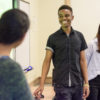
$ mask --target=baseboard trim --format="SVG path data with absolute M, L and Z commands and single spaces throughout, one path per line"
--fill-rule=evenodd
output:
M 31 85 L 39 85 L 41 78 L 42 77 L 38 77 L 29 84 Z M 52 84 L 52 77 L 47 77 L 45 81 L 45 84 Z

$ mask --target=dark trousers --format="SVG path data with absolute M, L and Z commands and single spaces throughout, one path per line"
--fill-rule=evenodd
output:
M 55 86 L 54 88 L 55 94 L 55 96 L 53 100 L 84 100 L 82 99 L 83 91 L 82 93 L 83 89 L 82 86 L 78 86 L 68 87 L 59 87 Z
M 100 100 L 100 75 L 98 75 L 94 80 L 93 78 L 90 82 L 89 80 L 90 88 L 90 94 L 88 98 L 86 99 L 89 100 Z

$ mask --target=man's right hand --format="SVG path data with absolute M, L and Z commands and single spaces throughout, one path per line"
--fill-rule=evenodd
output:
M 50 50 L 46 50 L 46 53 L 44 61 L 42 67 L 42 72 L 41 77 L 40 86 L 35 90 L 33 96 L 34 94 L 37 98 L 41 99 L 40 98 L 44 89 L 44 86 L 45 80 L 47 76 L 48 72 L 50 68 L 50 63 L 52 58 L 53 52 Z
M 44 86 L 40 86 L 34 91 L 33 95 L 35 95 L 39 100 L 41 97 L 42 93 L 44 89 Z

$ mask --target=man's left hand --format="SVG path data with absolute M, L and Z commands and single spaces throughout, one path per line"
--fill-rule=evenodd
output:
M 83 87 L 83 99 L 85 99 L 89 96 L 90 90 L 89 89 L 89 85 L 86 86 L 85 84 Z

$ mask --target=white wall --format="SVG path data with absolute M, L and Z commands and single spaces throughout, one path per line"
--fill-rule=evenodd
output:
M 38 52 L 39 48 L 39 42 L 38 27 L 38 7 L 39 9 L 38 4 L 38 0 L 23 0 L 21 1 L 25 1 L 29 3 L 30 3 L 30 24 L 31 22 L 30 29 L 30 64 L 34 69 L 26 73 L 25 73 L 28 83 L 32 82 L 34 79 L 38 77 L 37 70 L 38 72 L 38 66 L 39 68 L 38 64 L 39 66 L 39 50 Z M 23 52 L 22 50 L 21 52 Z
M 30 29 L 30 65 L 35 68 L 33 70 L 26 73 L 25 74 L 27 79 L 29 83 L 31 82 L 38 77 L 42 76 L 41 75 L 42 68 L 42 64 L 44 59 L 45 53 L 46 41 L 47 43 L 48 36 L 60 28 L 60 26 L 58 20 L 58 14 L 57 16 L 58 9 L 63 3 L 64 5 L 64 0 L 22 0 L 30 3 L 30 20 L 31 24 Z M 52 67 L 53 67 L 52 65 L 48 76 L 51 76 L 52 74 Z
M 73 25 L 74 29 L 76 29 L 82 32 L 83 32 L 84 35 L 87 41 L 88 42 L 95 37 L 96 34 L 98 29 L 98 25 L 100 24 L 100 12 L 99 14 L 100 10 L 100 0 L 71 0 L 71 6 L 72 6 L 75 18 L 74 17 Z
M 38 16 L 39 11 L 39 7 L 38 3 L 39 5 L 39 0 L 30 0 L 31 7 L 30 12 L 31 10 L 30 16 L 31 16 L 30 20 L 31 24 L 30 30 L 31 28 L 30 34 L 31 32 L 30 37 L 30 66 L 31 64 L 34 68 L 33 72 L 30 73 L 31 80 L 33 80 L 38 77 L 38 73 L 39 61 L 39 38 L 38 29 L 39 29 L 38 25 L 38 21 L 39 17 L 38 19 L 39 14 Z
M 21 66 L 23 70 L 30 66 L 30 29 L 29 29 L 26 34 L 26 36 L 22 44 L 17 47 L 15 52 L 16 56 L 15 55 L 16 59 L 15 58 L 16 61 L 16 62 L 20 63 Z M 20 9 L 27 13 L 28 16 L 30 16 L 30 3 L 25 2 L 21 0 L 19 0 L 19 9 Z M 22 52 L 21 53 L 21 51 L 22 51 Z
M 39 0 L 39 61 L 38 74 L 40 77 L 41 73 L 41 69 L 45 54 L 45 49 L 47 40 L 49 35 L 53 33 L 60 28 L 60 26 L 58 20 L 58 14 L 57 16 L 58 9 L 63 3 L 64 5 L 64 0 Z M 51 68 L 49 72 L 48 76 L 51 76 L 52 74 L 52 67 L 53 67 L 51 64 Z

